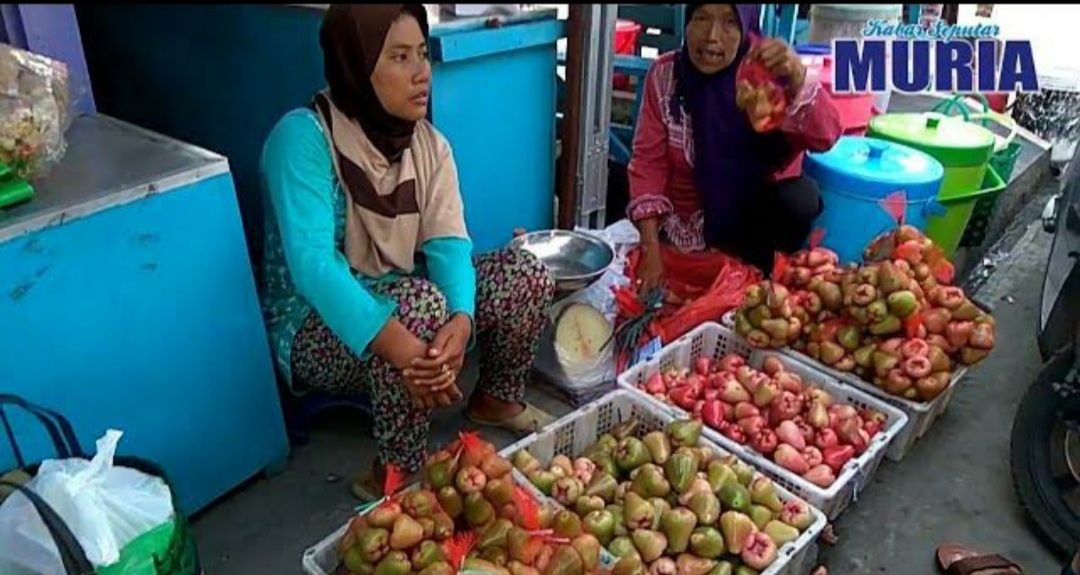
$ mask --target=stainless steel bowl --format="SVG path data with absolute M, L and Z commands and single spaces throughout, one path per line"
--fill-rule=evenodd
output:
M 528 233 L 514 238 L 510 244 L 512 248 L 524 249 L 537 256 L 549 269 L 556 283 L 556 290 L 562 293 L 579 290 L 587 287 L 601 277 L 614 260 L 615 255 L 612 247 L 605 242 L 592 236 L 568 230 L 548 230 Z

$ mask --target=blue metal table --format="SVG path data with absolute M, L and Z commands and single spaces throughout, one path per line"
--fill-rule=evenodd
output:
M 193 513 L 266 468 L 282 468 L 288 455 L 283 419 L 228 162 L 218 155 L 104 116 L 78 116 L 68 134 L 69 147 L 63 161 L 47 177 L 34 182 L 37 198 L 0 215 L 0 392 L 14 393 L 67 415 L 75 426 L 81 443 L 89 448 L 109 427 L 124 431 L 119 452 L 144 457 L 161 464 L 175 484 L 186 512 Z M 14 419 L 15 434 L 26 434 L 24 456 L 31 460 L 53 455 L 44 435 L 27 419 Z M 0 470 L 14 467 L 14 457 L 0 444 Z

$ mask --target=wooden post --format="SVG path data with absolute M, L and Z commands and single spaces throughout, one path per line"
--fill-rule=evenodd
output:
M 574 229 L 578 201 L 577 194 L 577 180 L 580 169 L 579 162 L 582 135 L 579 128 L 583 97 L 582 90 L 582 73 L 584 49 L 583 45 L 587 23 L 585 17 L 585 5 L 570 4 L 567 25 L 566 78 L 566 91 L 565 106 L 560 133 L 562 145 L 560 159 L 560 177 L 557 186 L 557 194 L 559 201 L 558 227 L 562 229 Z

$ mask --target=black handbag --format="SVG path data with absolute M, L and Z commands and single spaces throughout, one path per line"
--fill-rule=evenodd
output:
M 190 529 L 186 515 L 181 511 L 175 489 L 159 466 L 142 458 L 118 455 L 113 459 L 116 466 L 130 468 L 162 479 L 170 489 L 173 501 L 175 530 L 167 546 L 160 554 L 154 552 L 152 562 L 157 575 L 200 575 L 202 571 L 195 541 Z M 32 476 L 36 474 L 41 461 L 28 464 L 21 451 L 6 410 L 9 407 L 17 407 L 35 417 L 50 437 L 59 459 L 76 458 L 90 459 L 83 450 L 69 421 L 56 411 L 30 403 L 20 397 L 10 394 L 0 394 L 0 422 L 8 438 L 19 469 Z M 0 485 L 12 488 L 26 497 L 36 510 L 56 545 L 67 575 L 95 575 L 96 570 L 87 558 L 85 552 L 68 526 L 50 505 L 31 489 L 15 482 L 0 480 Z

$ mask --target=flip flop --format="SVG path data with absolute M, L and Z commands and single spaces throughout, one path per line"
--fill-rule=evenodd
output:
M 353 495 L 362 502 L 366 503 L 376 501 L 383 497 L 383 486 L 375 480 L 374 474 L 368 471 L 355 478 L 350 485 L 350 489 Z M 415 473 L 407 476 L 403 481 L 402 487 L 408 486 L 416 482 L 419 474 Z
M 1000 555 L 983 553 L 962 545 L 954 544 L 943 544 L 937 548 L 937 561 L 940 568 L 945 575 L 1023 575 L 1022 569 L 1013 562 Z
M 376 501 L 383 497 L 382 486 L 377 484 L 372 473 L 368 472 L 353 480 L 351 487 L 351 491 L 354 497 L 365 503 Z
M 477 425 L 503 429 L 515 434 L 523 436 L 533 433 L 555 420 L 554 417 L 529 403 L 524 401 L 524 409 L 513 417 L 505 420 L 497 421 L 487 420 L 476 417 L 467 407 L 465 411 L 466 419 Z

